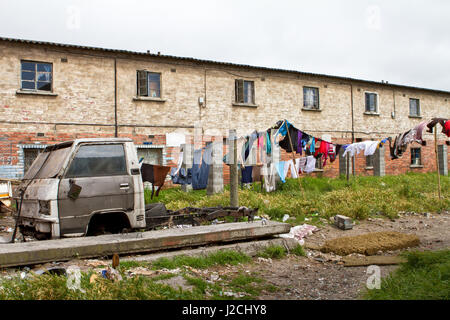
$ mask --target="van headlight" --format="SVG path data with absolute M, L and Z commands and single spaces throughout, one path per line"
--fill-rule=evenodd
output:
M 50 215 L 50 201 L 46 201 L 40 200 L 39 203 L 39 213 L 42 214 L 46 215 Z

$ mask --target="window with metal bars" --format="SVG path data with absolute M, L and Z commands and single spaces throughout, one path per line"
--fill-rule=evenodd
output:
M 249 81 L 241 79 L 236 79 L 235 82 L 235 101 L 236 103 L 247 104 L 255 104 L 255 94 L 254 81 Z
M 318 88 L 310 87 L 303 87 L 303 98 L 304 104 L 303 102 L 303 107 L 307 109 L 319 109 L 319 90 Z
M 50 63 L 27 61 L 21 61 L 21 90 L 40 91 L 52 91 L 52 64 Z
M 365 95 L 365 111 L 371 113 L 377 113 L 378 111 L 378 94 L 374 93 L 366 92 Z
M 137 70 L 137 96 L 151 97 L 156 98 L 161 98 L 161 74 L 159 73 L 151 72 L 143 70 Z
M 410 116 L 420 116 L 420 103 L 419 99 L 410 98 L 409 101 Z

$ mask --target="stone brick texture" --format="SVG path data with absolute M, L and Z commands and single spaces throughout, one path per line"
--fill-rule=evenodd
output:
M 215 136 L 227 136 L 229 129 L 236 129 L 238 136 L 247 135 L 255 130 L 262 131 L 274 125 L 278 120 L 287 119 L 299 129 L 320 138 L 324 135 L 331 135 L 333 143 L 352 143 L 352 138 L 366 140 L 377 140 L 401 133 L 417 125 L 421 121 L 437 117 L 450 118 L 450 93 L 339 78 L 201 62 L 163 57 L 133 55 L 126 53 L 112 53 L 105 51 L 6 42 L 0 40 L 0 167 L 0 177 L 19 178 L 23 175 L 23 145 L 52 144 L 77 138 L 104 137 L 113 137 L 115 133 L 115 64 L 117 79 L 117 126 L 118 136 L 132 138 L 136 144 L 150 143 L 165 147 L 164 165 L 175 166 L 180 148 L 166 146 L 166 133 L 177 132 L 188 135 L 188 142 L 192 142 L 194 131 L 204 136 L 197 146 L 203 146 Z M 53 95 L 27 94 L 20 93 L 21 60 L 26 60 L 53 63 Z M 410 167 L 410 147 L 401 159 L 391 160 L 386 146 L 386 174 L 399 174 L 411 171 L 418 172 L 436 171 L 433 135 L 423 132 L 428 145 L 422 147 L 422 167 L 414 168 Z M 136 70 L 147 70 L 161 74 L 161 100 L 138 99 L 136 92 Z M 255 106 L 238 106 L 234 104 L 235 79 L 254 81 L 255 91 Z M 312 111 L 303 109 L 303 86 L 319 88 L 320 111 Z M 374 115 L 365 114 L 365 92 L 377 92 L 379 101 L 378 113 Z M 367 169 L 364 156 L 360 153 L 355 160 L 355 175 L 373 175 L 373 170 Z M 338 159 L 333 164 L 328 161 L 325 170 L 311 174 L 332 177 L 338 176 Z M 409 98 L 420 99 L 420 118 L 409 116 Z M 224 164 L 224 182 L 229 183 L 229 168 Z M 441 133 L 439 124 L 439 145 L 449 139 Z M 282 160 L 292 159 L 292 155 L 282 151 Z M 206 101 L 203 106 L 199 105 L 200 96 Z M 224 145 L 224 155 L 228 151 Z

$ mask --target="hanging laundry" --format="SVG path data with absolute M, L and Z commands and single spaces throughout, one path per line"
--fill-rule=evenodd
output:
M 364 142 L 359 142 L 355 143 L 345 146 L 345 150 L 343 154 L 344 158 L 347 154 L 351 157 L 353 157 L 357 154 L 364 150 L 364 155 L 366 156 L 370 156 L 374 154 L 379 144 L 379 141 L 362 141 Z
M 186 170 L 185 168 L 181 168 L 178 171 L 175 167 L 171 169 L 170 174 L 170 175 L 172 179 L 172 183 L 177 184 L 183 185 L 187 185 L 192 184 L 192 171 L 190 168 Z
M 192 170 L 192 186 L 194 190 L 206 189 L 207 185 L 209 173 L 209 169 L 211 161 L 212 149 L 212 144 L 204 148 L 203 157 L 202 154 L 202 149 L 194 150 L 194 160 Z M 201 167 L 199 164 L 201 161 Z
M 284 120 L 281 126 L 278 130 L 275 135 L 275 140 L 279 133 L 280 134 L 283 136 L 285 136 L 287 135 L 287 131 L 290 126 L 293 126 L 286 120 Z
M 296 153 L 300 154 L 301 156 L 302 152 L 302 138 L 303 134 L 302 131 L 298 130 L 297 135 L 297 146 Z
M 450 120 L 447 120 L 444 125 L 444 130 L 443 128 L 445 135 L 446 133 L 447 137 L 450 137 Z
M 269 155 L 270 155 L 272 151 L 271 144 L 271 140 L 269 131 L 267 131 L 266 134 L 266 154 Z
M 276 164 L 276 168 L 281 181 L 284 183 L 285 183 L 285 173 L 284 171 L 285 161 L 281 161 Z
M 292 150 L 297 150 L 298 142 L 298 132 L 300 131 L 293 126 L 289 126 L 289 134 L 286 134 L 286 135 L 283 140 L 279 141 L 279 146 L 287 152 L 290 153 L 294 151 Z M 292 149 L 291 147 L 292 144 Z
M 315 170 L 316 160 L 314 157 L 315 156 L 307 156 L 307 157 L 296 159 L 296 167 L 299 168 L 299 173 L 300 171 L 303 173 L 310 173 L 314 171 Z
M 422 138 L 422 134 L 424 129 L 428 122 L 427 121 L 423 121 L 417 125 L 414 129 L 415 133 L 414 132 L 414 137 L 413 137 L 415 141 L 422 144 L 422 146 L 424 142 Z
M 314 156 L 317 157 L 321 154 L 325 156 L 326 157 L 328 153 L 328 151 L 329 143 L 325 141 L 322 140 L 320 143 L 320 146 L 317 148 L 316 148 Z
M 286 161 L 284 167 L 284 177 L 287 177 L 287 175 L 290 169 L 291 177 L 292 178 L 298 178 L 298 171 L 295 165 L 293 160 L 288 160 L 290 161 Z
M 261 175 L 263 176 L 264 180 L 264 181 L 263 185 L 266 192 L 271 192 L 276 190 L 276 182 L 277 170 L 274 163 L 267 163 L 269 164 L 264 164 L 261 169 Z
M 441 124 L 442 128 L 443 128 L 442 133 L 445 133 L 445 124 L 448 119 L 440 118 L 432 118 L 432 119 L 427 125 L 428 129 L 427 132 L 432 133 L 433 133 L 432 129 L 436 126 L 437 123 Z
M 333 163 L 335 161 L 336 157 L 335 147 L 330 143 L 328 143 L 328 146 L 327 155 L 324 160 L 323 167 L 325 167 L 326 163 L 328 158 L 330 158 L 330 162 Z
M 253 170 L 253 166 L 248 166 L 246 167 L 242 167 L 241 170 L 241 177 L 242 175 L 241 181 L 243 184 L 246 183 L 251 183 L 253 182 L 252 175 Z
M 315 139 L 313 136 L 312 140 L 309 151 L 310 151 L 311 154 L 314 154 L 315 152 Z

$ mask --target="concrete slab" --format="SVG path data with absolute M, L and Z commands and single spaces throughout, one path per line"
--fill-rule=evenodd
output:
M 0 267 L 6 267 L 37 264 L 54 261 L 64 261 L 76 258 L 88 258 L 111 255 L 115 253 L 124 254 L 146 252 L 185 247 L 197 246 L 214 243 L 226 242 L 260 238 L 289 232 L 290 224 L 268 221 L 265 226 L 259 221 L 249 223 L 245 222 L 194 227 L 181 229 L 171 229 L 123 234 L 41 241 L 11 244 L 0 244 Z

